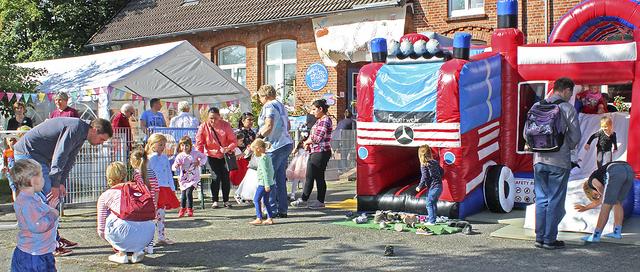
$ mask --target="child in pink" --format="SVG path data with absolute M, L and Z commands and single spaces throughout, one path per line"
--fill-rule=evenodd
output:
M 601 92 L 600 89 L 595 86 L 585 85 L 584 90 L 576 95 L 576 100 L 579 100 L 582 106 L 581 111 L 582 113 L 593 114 L 607 113 L 607 107 Z
M 183 217 L 187 213 L 189 217 L 193 217 L 193 191 L 198 187 L 200 180 L 201 166 L 207 162 L 207 157 L 202 153 L 194 149 L 191 138 L 189 136 L 185 136 L 179 140 L 178 150 L 179 154 L 176 157 L 172 169 L 179 172 L 179 185 L 181 192 L 181 208 L 179 211 L 178 217 Z

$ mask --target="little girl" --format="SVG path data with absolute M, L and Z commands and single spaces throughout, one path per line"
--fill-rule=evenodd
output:
M 606 108 L 606 104 L 600 90 L 597 86 L 593 86 L 585 85 L 584 90 L 576 95 L 576 99 L 581 105 L 581 112 L 589 114 L 599 114 L 607 112 Z
M 270 225 L 274 223 L 272 220 L 272 212 L 269 204 L 268 206 L 271 187 L 274 183 L 274 172 L 271 158 L 265 154 L 268 144 L 261 139 L 257 139 L 251 144 L 251 148 L 258 162 L 258 166 L 257 171 L 258 175 L 258 186 L 254 198 L 254 203 L 256 211 L 256 219 L 249 223 L 253 225 Z M 261 204 L 264 201 L 267 214 L 267 219 L 262 222 L 262 213 Z
M 247 171 L 249 162 L 245 157 L 245 153 L 243 153 L 244 148 L 245 150 L 244 141 L 245 136 L 242 131 L 238 131 L 236 135 L 237 143 L 238 147 L 234 151 L 236 158 L 238 168 L 229 172 L 230 183 L 234 186 L 239 186 L 243 179 Z
M 427 204 L 426 206 L 428 214 L 428 220 L 427 225 L 432 225 L 436 223 L 437 206 L 437 202 L 442 192 L 442 182 L 443 170 L 438 161 L 433 158 L 431 148 L 426 144 L 419 147 L 418 152 L 418 157 L 420 162 L 421 178 L 420 182 L 416 188 L 416 192 L 420 192 L 424 188 L 428 188 L 427 200 Z
M 143 249 L 153 240 L 155 226 L 152 219 L 143 221 L 134 221 L 121 219 L 115 214 L 121 211 L 121 200 L 123 196 L 121 190 L 114 187 L 126 182 L 127 168 L 125 164 L 121 162 L 113 162 L 107 168 L 106 175 L 108 184 L 110 188 L 103 192 L 99 198 L 97 204 L 97 230 L 99 237 L 109 242 L 116 252 L 108 258 L 110 261 L 118 263 L 128 263 L 128 252 L 132 253 L 131 262 L 136 263 L 140 262 L 144 257 Z M 149 188 L 139 178 L 135 181 L 141 183 L 142 188 Z
M 159 187 L 156 176 L 152 169 L 147 167 L 148 163 L 147 156 L 143 148 L 135 150 L 131 153 L 129 161 L 131 165 L 134 169 L 133 177 L 136 182 L 143 182 L 149 189 L 152 195 L 154 202 L 155 207 L 157 210 L 158 204 Z M 147 254 L 153 254 L 153 238 L 145 250 Z
M 190 218 L 193 216 L 193 192 L 198 186 L 200 182 L 200 176 L 201 170 L 200 166 L 205 165 L 207 158 L 203 153 L 193 149 L 192 139 L 189 136 L 185 136 L 180 139 L 178 146 L 178 151 L 179 153 L 176 157 L 172 167 L 173 171 L 179 171 L 179 182 L 181 193 L 181 208 L 178 214 L 178 217 L 183 217 L 186 212 Z
M 153 133 L 148 139 L 145 149 L 146 153 L 149 154 L 148 163 L 148 167 L 153 170 L 158 181 L 159 189 L 157 212 L 157 226 L 158 238 L 157 245 L 170 245 L 175 243 L 166 237 L 165 232 L 165 210 L 175 209 L 180 207 L 180 203 L 175 194 L 175 186 L 171 170 L 171 166 L 168 157 L 163 153 L 165 149 L 167 141 L 166 137 L 164 135 L 157 133 Z
M 300 183 L 301 182 L 306 179 L 307 162 L 309 157 L 309 152 L 304 149 L 304 141 L 307 139 L 302 139 L 298 144 L 296 150 L 294 150 L 295 154 L 288 167 L 287 166 L 286 175 L 287 179 L 291 182 L 291 192 L 289 197 L 292 201 L 296 200 L 296 193 Z
M 587 143 L 584 148 L 588 151 L 590 147 L 592 141 L 597 138 L 598 142 L 596 147 L 597 152 L 596 155 L 597 163 L 597 167 L 599 168 L 613 160 L 612 146 L 614 152 L 618 150 L 617 145 L 617 139 L 616 134 L 613 130 L 612 120 L 609 116 L 605 116 L 601 118 L 600 123 L 601 129 L 595 133 L 588 139 Z

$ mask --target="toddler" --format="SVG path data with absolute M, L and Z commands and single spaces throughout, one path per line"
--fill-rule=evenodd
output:
M 189 217 L 193 217 L 193 191 L 198 187 L 200 182 L 201 166 L 207 162 L 207 157 L 202 153 L 194 149 L 192 141 L 189 136 L 185 136 L 180 139 L 178 146 L 178 150 L 179 154 L 176 157 L 172 167 L 173 171 L 179 172 L 179 182 L 181 193 L 181 208 L 178 214 L 178 217 L 183 217 L 186 212 Z
M 293 151 L 295 152 L 294 156 L 286 170 L 286 176 L 289 181 L 291 181 L 291 192 L 289 196 L 290 200 L 292 201 L 296 200 L 296 193 L 299 188 L 299 184 L 306 179 L 307 161 L 308 163 L 309 153 L 304 147 L 304 141 L 307 139 L 304 139 L 299 142 L 297 148 Z
M 421 177 L 420 182 L 416 188 L 416 192 L 420 192 L 424 188 L 428 188 L 427 199 L 427 204 L 426 206 L 428 214 L 428 220 L 427 225 L 432 225 L 436 223 L 437 206 L 437 202 L 442 192 L 442 182 L 443 170 L 438 161 L 433 158 L 433 155 L 430 147 L 426 144 L 419 147 L 418 151 L 418 155 L 420 163 Z
M 253 225 L 269 225 L 273 224 L 271 208 L 269 204 L 269 197 L 271 188 L 274 184 L 274 171 L 271 157 L 265 154 L 268 145 L 263 139 L 257 139 L 251 144 L 251 148 L 258 163 L 257 171 L 258 185 L 253 201 L 256 209 L 256 219 L 249 223 Z M 262 222 L 262 213 L 261 204 L 264 203 L 267 215 L 267 219 Z
M 17 245 L 12 256 L 11 267 L 11 271 L 56 271 L 55 260 L 53 254 L 57 247 L 56 234 L 58 226 L 58 219 L 59 215 L 58 211 L 45 203 L 45 196 L 41 193 L 44 185 L 43 173 L 40 164 L 34 160 L 30 159 L 16 161 L 10 172 L 11 177 L 17 190 L 17 196 L 13 205 L 15 210 L 19 228 Z
M 245 157 L 245 153 L 246 152 L 241 151 L 245 149 L 244 142 L 244 135 L 242 131 L 240 131 L 236 134 L 237 142 L 237 146 L 234 152 L 235 154 L 238 168 L 229 172 L 230 183 L 234 186 L 239 186 L 247 172 L 249 161 Z M 249 153 L 246 149 L 245 151 Z M 237 202 L 237 197 L 236 200 Z
M 148 155 L 148 167 L 152 170 L 158 180 L 159 192 L 157 202 L 157 216 L 156 220 L 158 237 L 157 245 L 170 245 L 175 243 L 166 237 L 165 230 L 165 216 L 166 210 L 175 209 L 180 207 L 180 203 L 175 194 L 175 186 L 171 169 L 171 165 L 167 156 L 164 152 L 168 141 L 164 135 L 157 133 L 153 133 L 149 138 L 145 147 L 145 150 Z
M 580 102 L 581 108 L 581 112 L 589 114 L 598 114 L 607 112 L 606 105 L 600 89 L 595 86 L 585 85 L 584 90 L 576 95 L 576 100 Z
M 612 118 L 605 116 L 601 118 L 600 123 L 601 129 L 595 133 L 588 139 L 587 143 L 584 148 L 588 151 L 593 140 L 597 138 L 598 142 L 596 147 L 597 152 L 596 155 L 597 163 L 597 167 L 599 168 L 608 163 L 613 161 L 613 152 L 617 151 L 617 139 L 616 134 L 613 130 Z

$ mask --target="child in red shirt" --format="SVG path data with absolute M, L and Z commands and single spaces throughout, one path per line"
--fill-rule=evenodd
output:
M 584 90 L 576 95 L 576 100 L 580 101 L 582 106 L 580 112 L 590 114 L 595 114 L 606 113 L 607 111 L 606 103 L 602 94 L 600 90 L 599 86 L 584 85 Z

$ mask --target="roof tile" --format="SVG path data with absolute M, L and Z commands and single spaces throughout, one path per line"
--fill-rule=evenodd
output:
M 304 16 L 308 17 L 331 12 L 347 11 L 358 5 L 379 3 L 384 4 L 390 0 L 200 0 L 198 5 L 181 6 L 183 0 L 132 0 L 106 25 L 90 39 L 89 45 L 98 45 L 152 37 L 186 31 L 229 27 L 246 24 L 257 23 L 273 20 Z

